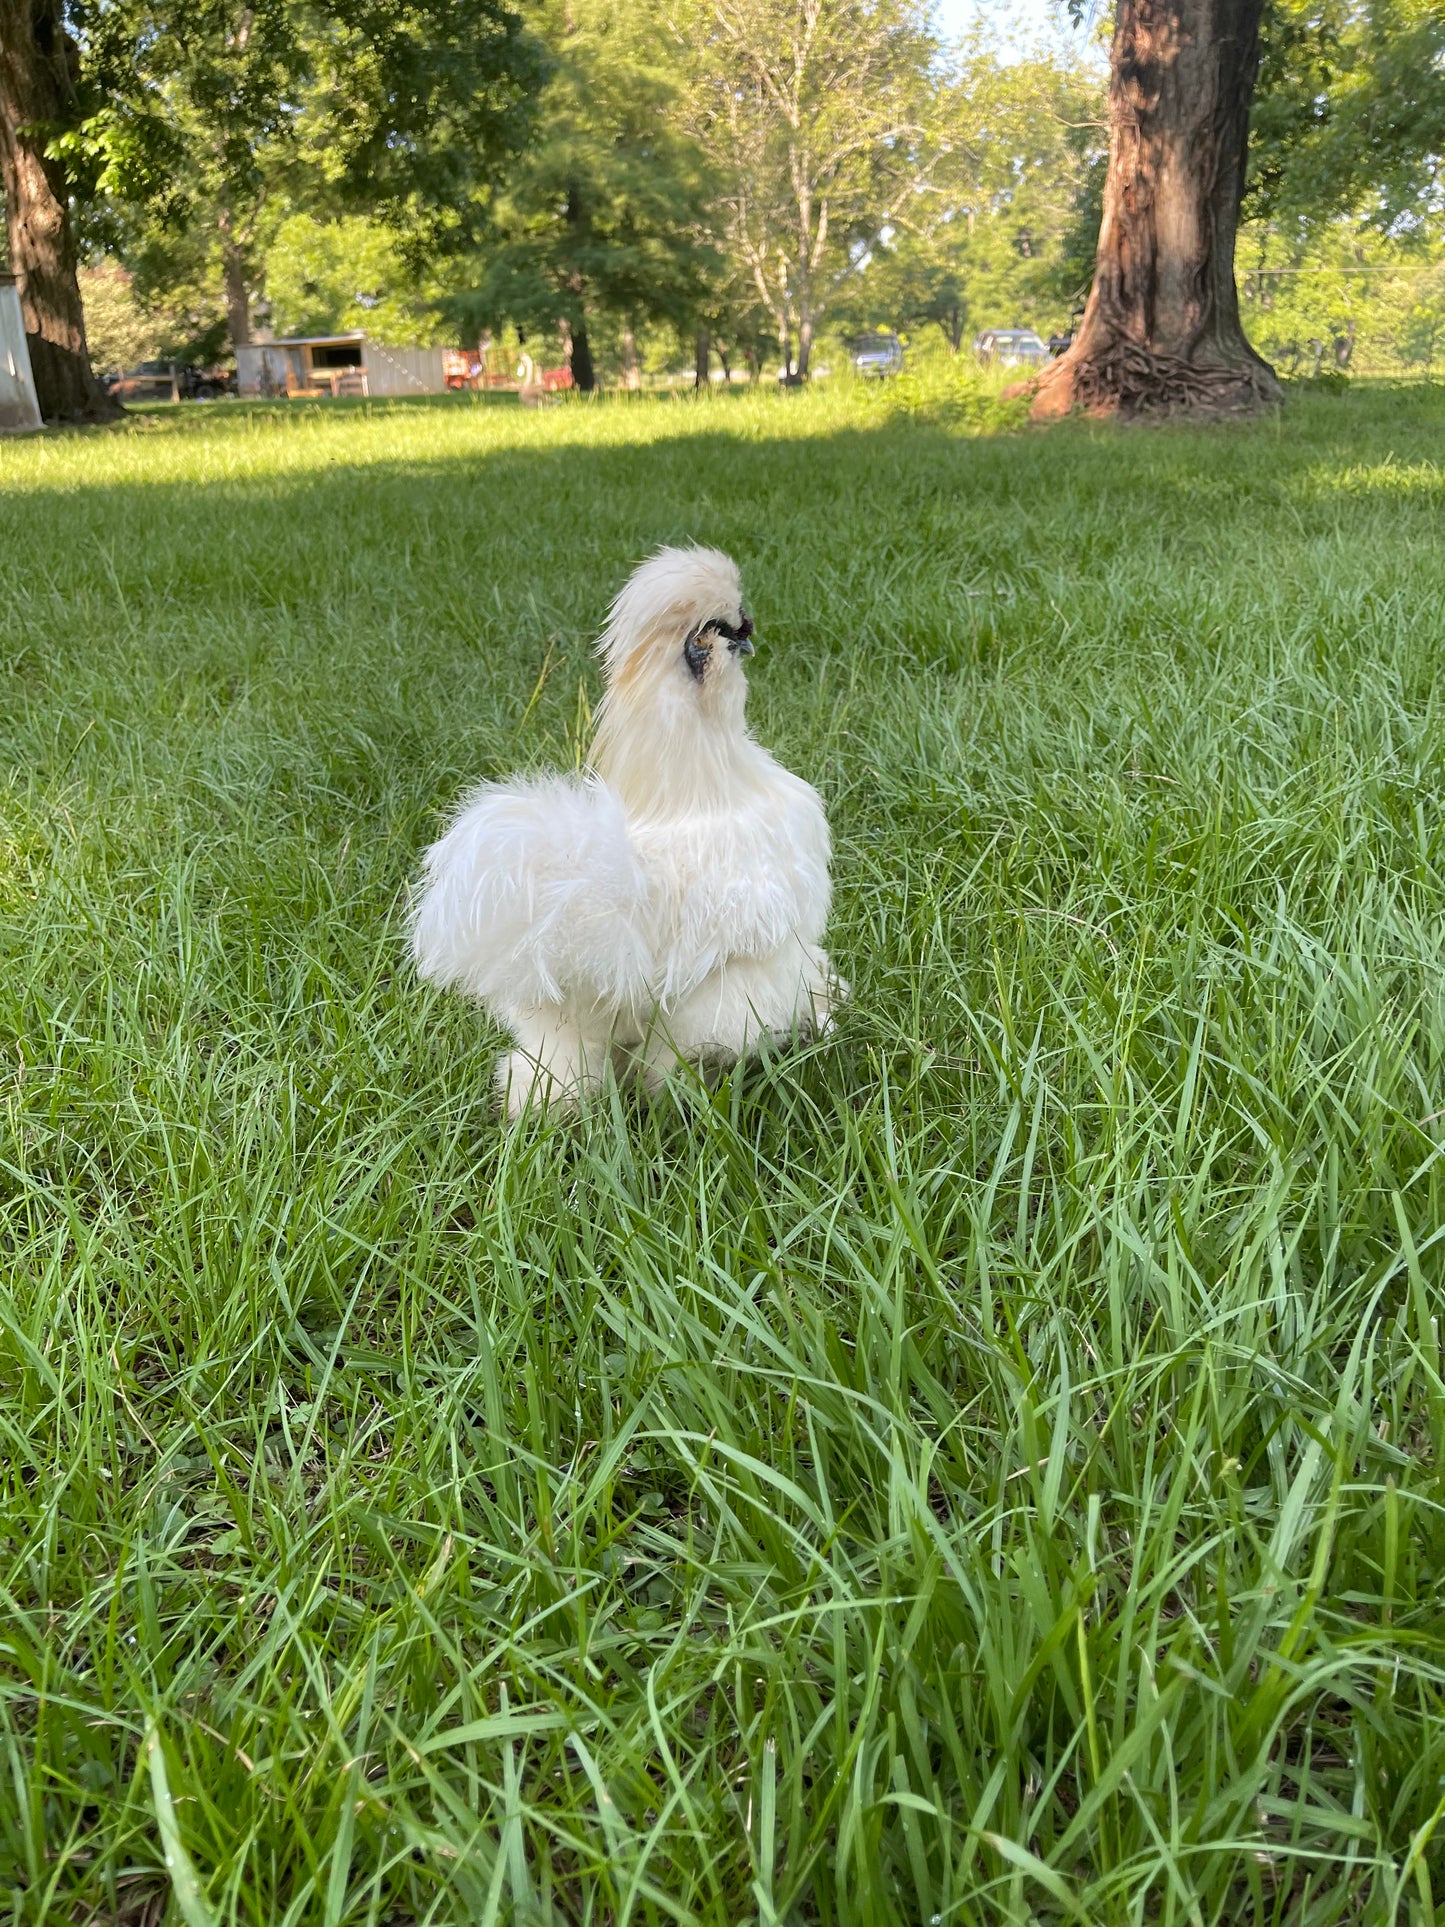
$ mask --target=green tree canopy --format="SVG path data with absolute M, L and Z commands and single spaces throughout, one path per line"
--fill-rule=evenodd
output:
M 265 289 L 272 327 L 282 335 L 322 334 L 336 330 L 363 330 L 391 342 L 423 342 L 448 333 L 436 310 L 448 289 L 437 273 L 404 260 L 394 232 L 379 220 L 356 214 L 343 214 L 327 221 L 298 211 L 289 214 L 268 233 L 265 249 Z
M 1302 230 L 1329 220 L 1353 215 L 1399 237 L 1426 237 L 1445 209 L 1445 11 L 1436 0 L 1271 0 L 1263 19 L 1261 71 L 1251 129 L 1250 178 L 1245 214 Z
M 1098 216 L 1093 205 L 1102 150 L 1102 81 L 1078 63 L 1038 58 L 1005 64 L 976 40 L 955 53 L 939 92 L 936 121 L 948 147 L 924 194 L 914 196 L 861 279 L 861 298 L 871 315 L 905 324 L 937 324 L 954 352 L 968 333 L 987 326 L 1056 325 L 1066 317 L 1073 294 L 1088 277 Z M 1088 266 L 1081 266 L 1074 237 L 1081 225 L 1088 229 Z
M 548 5 L 542 16 L 554 71 L 540 104 L 536 145 L 513 169 L 495 204 L 492 236 L 481 255 L 476 285 L 454 306 L 470 328 L 491 327 L 508 320 L 527 330 L 556 329 L 569 347 L 574 378 L 586 390 L 595 380 L 588 320 L 608 314 L 628 333 L 643 321 L 671 321 L 681 329 L 698 311 L 721 265 L 706 229 L 707 186 L 701 156 L 677 125 L 677 81 L 662 25 L 645 7 L 616 8 L 604 0 L 570 0 L 570 5 Z
M 529 135 L 532 96 L 542 71 L 540 49 L 501 0 L 114 0 L 79 0 L 75 23 L 92 105 L 63 145 L 69 164 L 89 179 L 105 217 L 130 232 L 133 248 L 162 250 L 166 238 L 213 234 L 223 259 L 232 342 L 249 339 L 248 301 L 264 211 L 275 204 L 340 213 L 373 210 L 410 243 L 414 259 L 469 240 L 479 220 L 481 193 Z
M 925 192 L 949 144 L 938 118 L 939 93 L 933 69 L 937 45 L 919 0 L 690 0 L 682 26 L 692 53 L 691 122 L 716 175 L 717 220 L 732 259 L 750 278 L 757 300 L 771 316 L 787 370 L 797 341 L 796 374 L 806 378 L 814 334 L 887 232 Z

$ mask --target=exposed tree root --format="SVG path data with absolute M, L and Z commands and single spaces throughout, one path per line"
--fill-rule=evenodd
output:
M 1260 413 L 1280 404 L 1284 396 L 1271 368 L 1254 357 L 1199 363 L 1147 348 L 1126 338 L 1117 337 L 1076 359 L 1071 351 L 1044 373 L 1032 387 L 1032 418 L 1049 420 L 1075 411 L 1097 416 L 1143 417 L 1222 416 Z

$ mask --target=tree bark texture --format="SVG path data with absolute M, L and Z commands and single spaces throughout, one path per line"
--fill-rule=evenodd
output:
M 709 329 L 704 326 L 698 326 L 695 338 L 695 365 L 694 382 L 695 390 L 699 392 L 708 392 L 710 384 L 711 338 Z
M 40 412 L 51 421 L 95 421 L 115 419 L 121 412 L 97 382 L 90 363 L 63 165 L 44 154 L 47 141 L 70 117 L 73 91 L 70 56 L 58 0 L 0 0 L 0 182 L 5 194 L 10 270 L 16 277 Z
M 233 221 L 229 211 L 223 211 L 220 218 L 225 296 L 229 334 L 233 351 L 249 345 L 251 341 L 248 264 L 243 249 L 235 238 Z
M 1109 159 L 1094 281 L 1080 328 L 1070 349 L 1044 372 L 1034 387 L 1033 416 L 1048 419 L 1078 409 L 1102 415 L 1258 412 L 1282 399 L 1274 371 L 1247 343 L 1240 324 L 1234 258 L 1263 0 L 1118 0 L 1109 92 Z
M 567 364 L 571 370 L 575 387 L 582 392 L 592 392 L 596 385 L 595 370 L 587 335 L 583 305 L 584 281 L 580 269 L 573 265 L 565 278 L 564 284 L 572 311 L 563 318 L 561 328 Z M 564 218 L 573 237 L 571 253 L 575 264 L 575 250 L 582 245 L 586 235 L 583 198 L 578 184 L 574 180 L 568 187 Z
M 596 388 L 595 369 L 584 318 L 579 313 L 570 323 L 570 349 L 569 362 L 575 386 L 579 391 L 590 393 Z
M 814 334 L 814 324 L 812 316 L 805 314 L 799 321 L 799 347 L 796 368 L 796 376 L 800 382 L 808 380 L 810 374 L 811 356 Z

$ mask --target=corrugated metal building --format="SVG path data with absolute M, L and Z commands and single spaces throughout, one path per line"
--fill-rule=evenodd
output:
M 287 338 L 250 344 L 236 351 L 239 392 L 242 396 L 344 394 L 391 396 L 441 393 L 446 389 L 447 357 L 456 351 L 437 347 L 395 346 L 381 343 L 360 332 L 324 336 Z

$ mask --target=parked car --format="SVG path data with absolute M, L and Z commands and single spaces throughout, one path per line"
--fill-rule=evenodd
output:
M 855 338 L 850 345 L 850 354 L 854 371 L 863 378 L 882 379 L 899 373 L 903 367 L 904 355 L 902 344 L 896 333 L 887 332 L 868 334 Z
M 980 361 L 1006 367 L 1022 365 L 1039 365 L 1049 360 L 1049 350 L 1040 336 L 1031 329 L 990 329 L 978 334 L 973 344 L 975 354 Z
M 121 401 L 134 400 L 211 399 L 235 390 L 235 376 L 222 369 L 202 369 L 193 365 L 159 361 L 146 361 L 129 370 L 108 375 L 102 382 L 106 392 Z

